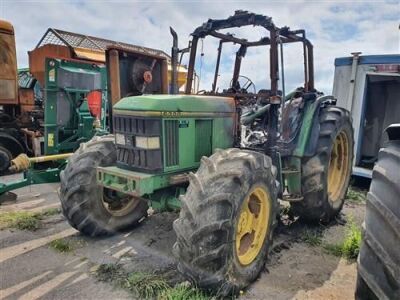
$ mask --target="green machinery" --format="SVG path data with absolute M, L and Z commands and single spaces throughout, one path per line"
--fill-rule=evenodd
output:
M 90 140 L 95 134 L 100 135 L 106 133 L 107 101 L 107 75 L 105 66 L 85 63 L 62 59 L 46 58 L 45 63 L 45 84 L 44 89 L 45 101 L 43 102 L 44 124 L 38 125 L 38 131 L 42 134 L 32 134 L 32 146 L 40 147 L 40 152 L 44 156 L 28 158 L 24 153 L 14 159 L 10 168 L 11 171 L 25 171 L 22 179 L 8 183 L 0 183 L 0 195 L 10 191 L 27 185 L 59 181 L 59 173 L 65 166 L 67 157 L 79 147 L 80 143 Z
M 113 106 L 112 135 L 96 137 L 82 146 L 71 156 L 65 169 L 61 174 L 61 198 L 64 215 L 71 225 L 83 233 L 92 236 L 110 233 L 138 224 L 147 214 L 149 206 L 158 211 L 181 209 L 173 227 L 178 238 L 173 249 L 178 261 L 178 270 L 191 281 L 206 289 L 215 289 L 222 295 L 236 293 L 254 281 L 263 268 L 271 245 L 279 211 L 278 199 L 289 201 L 294 214 L 311 221 L 327 222 L 336 216 L 342 208 L 350 177 L 353 155 L 353 131 L 349 114 L 346 110 L 335 106 L 336 100 L 317 91 L 314 87 L 313 48 L 304 31 L 275 26 L 270 17 L 238 10 L 232 17 L 220 20 L 209 20 L 192 33 L 185 94 L 124 96 L 119 91 L 130 78 L 117 70 L 128 55 L 120 52 L 108 53 L 108 70 L 122 77 L 111 77 L 110 91 L 113 96 L 121 94 L 122 99 Z M 211 90 L 191 95 L 199 39 L 212 37 L 219 40 L 214 79 Z M 297 43 L 303 44 L 304 85 L 286 96 L 282 54 L 285 43 Z M 246 52 L 253 47 L 265 47 L 271 70 L 265 70 L 265 82 L 271 85 L 257 91 L 254 82 L 241 74 L 241 62 L 245 60 Z M 226 42 L 238 46 L 230 86 L 218 90 L 219 64 L 231 61 L 221 59 L 221 49 Z M 241 26 L 260 26 L 269 34 L 259 40 L 251 41 L 220 31 Z M 174 90 L 179 53 L 188 51 L 177 49 L 177 34 L 171 29 L 174 39 L 172 51 L 172 81 Z M 146 89 L 147 78 L 162 70 L 156 66 L 163 64 L 154 59 L 150 60 L 142 90 Z

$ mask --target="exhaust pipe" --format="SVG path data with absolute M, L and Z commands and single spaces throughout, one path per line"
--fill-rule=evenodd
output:
M 177 72 L 178 62 L 178 56 L 179 52 L 178 43 L 178 38 L 177 34 L 174 29 L 170 26 L 170 32 L 173 38 L 173 45 L 171 51 L 171 56 L 172 74 L 171 79 L 170 94 L 178 94 Z

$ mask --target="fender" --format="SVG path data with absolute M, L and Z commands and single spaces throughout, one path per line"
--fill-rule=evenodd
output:
M 319 121 L 319 114 L 320 108 L 330 105 L 336 105 L 336 100 L 333 96 L 327 95 L 329 96 L 322 96 L 318 98 L 314 102 L 306 101 L 303 114 L 303 118 L 301 127 L 300 132 L 297 139 L 297 144 L 292 154 L 297 157 L 309 157 L 315 155 L 317 146 L 320 128 Z
M 400 123 L 396 123 L 388 126 L 385 130 L 385 131 L 387 134 L 390 141 L 395 140 L 400 140 Z

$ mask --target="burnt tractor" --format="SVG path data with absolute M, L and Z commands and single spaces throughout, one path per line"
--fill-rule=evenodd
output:
M 70 224 L 84 234 L 92 236 L 113 233 L 137 224 L 147 215 L 150 206 L 156 211 L 180 210 L 179 218 L 173 224 L 177 239 L 173 249 L 178 261 L 178 269 L 198 286 L 208 289 L 216 289 L 223 295 L 234 293 L 247 286 L 256 279 L 265 264 L 272 241 L 279 214 L 278 199 L 290 202 L 293 213 L 308 221 L 327 222 L 336 216 L 342 208 L 350 177 L 353 157 L 353 131 L 348 110 L 335 106 L 336 98 L 319 93 L 314 86 L 313 48 L 304 31 L 275 26 L 270 17 L 238 10 L 228 19 L 209 20 L 193 31 L 189 51 L 187 82 L 184 94 L 144 95 L 123 98 L 113 106 L 113 135 L 98 137 L 82 145 L 69 160 L 66 168 L 61 175 L 61 199 L 63 212 Z M 215 77 L 211 90 L 192 94 L 199 40 L 211 37 L 219 39 Z M 283 72 L 283 45 L 288 43 L 302 43 L 304 63 L 304 85 L 291 93 L 285 94 Z M 256 91 L 252 80 L 241 76 L 241 63 L 245 58 L 246 50 L 255 47 L 265 47 L 265 58 L 269 57 L 270 88 Z M 238 47 L 230 86 L 221 91 L 216 90 L 222 46 L 229 43 Z M 251 41 L 223 31 L 241 26 L 257 26 L 265 28 L 268 34 L 259 40 Z M 175 39 L 172 54 L 173 76 L 177 73 L 179 51 L 176 34 L 171 30 Z M 176 84 L 171 89 L 176 92 Z

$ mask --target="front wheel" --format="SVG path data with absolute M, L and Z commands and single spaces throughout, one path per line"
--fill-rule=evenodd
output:
M 61 172 L 61 184 L 60 197 L 63 213 L 70 225 L 84 234 L 92 236 L 113 233 L 136 224 L 147 215 L 148 204 L 143 200 L 105 188 L 97 185 L 96 174 L 96 169 L 98 166 L 103 167 L 114 165 L 116 161 L 116 151 L 113 135 L 101 137 L 95 137 L 90 141 L 81 145 L 79 149 L 69 158 L 68 163 L 64 171 Z
M 273 166 L 270 158 L 260 153 L 236 149 L 218 150 L 209 158 L 203 157 L 201 165 L 196 174 L 190 175 L 190 184 L 186 194 L 181 198 L 182 206 L 179 218 L 174 223 L 174 229 L 177 235 L 177 240 L 174 246 L 174 253 L 179 261 L 178 270 L 197 285 L 207 289 L 217 290 L 220 295 L 227 295 L 235 293 L 247 286 L 254 281 L 264 267 L 269 250 L 272 244 L 273 231 L 276 225 L 278 208 L 277 195 L 276 170 Z

